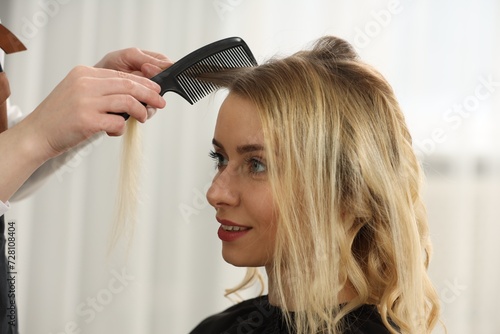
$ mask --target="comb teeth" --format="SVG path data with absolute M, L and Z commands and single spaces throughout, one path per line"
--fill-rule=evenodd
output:
M 180 73 L 177 77 L 178 82 L 190 100 L 189 102 L 193 104 L 207 95 L 215 91 L 218 87 L 214 84 L 196 79 L 197 75 L 204 73 L 214 72 L 220 70 L 232 68 L 249 67 L 257 65 L 250 57 L 242 46 L 237 46 L 214 54 L 208 57 L 203 59 Z

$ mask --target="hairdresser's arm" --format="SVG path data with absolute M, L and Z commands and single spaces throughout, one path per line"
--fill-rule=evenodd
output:
M 57 156 L 100 132 L 105 132 L 111 136 L 118 136 L 124 133 L 125 121 L 122 117 L 110 114 L 126 112 L 141 122 L 147 119 L 146 108 L 138 101 L 142 101 L 155 108 L 164 108 L 165 102 L 159 94 L 160 89 L 158 85 L 150 80 L 142 77 L 112 70 L 80 66 L 73 69 L 66 77 L 35 110 L 16 126 L 0 134 L 0 200 L 6 202 L 30 176 L 33 172 L 49 159 Z

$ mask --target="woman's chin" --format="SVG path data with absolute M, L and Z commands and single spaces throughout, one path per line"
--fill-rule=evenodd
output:
M 223 251 L 222 254 L 223 259 L 229 264 L 230 264 L 236 267 L 260 267 L 264 265 L 259 262 L 248 258 L 248 254 L 237 254 L 231 253 L 227 254 L 227 253 Z

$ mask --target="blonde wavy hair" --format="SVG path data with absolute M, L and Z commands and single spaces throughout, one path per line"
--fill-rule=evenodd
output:
M 285 310 L 286 321 L 299 333 L 342 333 L 346 326 L 341 320 L 343 316 L 363 304 L 376 304 L 384 323 L 391 333 L 431 333 L 439 318 L 439 300 L 427 274 L 431 251 L 426 213 L 421 196 L 422 173 L 412 146 L 412 140 L 403 115 L 391 87 L 379 72 L 359 60 L 357 54 L 347 42 L 336 37 L 326 36 L 316 41 L 312 48 L 281 59 L 272 59 L 254 68 L 210 75 L 210 80 L 249 100 L 256 106 L 262 122 L 266 151 L 274 153 L 267 156 L 269 178 L 278 211 L 276 245 L 270 282 L 276 289 L 280 305 L 295 305 L 293 315 Z M 357 297 L 341 305 L 338 294 L 346 285 L 354 289 Z M 252 278 L 248 276 L 240 286 L 245 287 Z M 250 267 L 250 273 L 256 277 L 257 271 Z

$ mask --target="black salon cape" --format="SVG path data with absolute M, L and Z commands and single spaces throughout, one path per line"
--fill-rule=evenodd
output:
M 7 266 L 6 251 L 6 239 L 4 234 L 5 226 L 3 214 L 0 218 L 0 334 L 14 334 L 18 333 L 17 318 L 17 308 L 15 304 L 11 303 L 12 301 L 9 295 L 9 271 Z
M 281 310 L 277 307 L 271 305 L 268 300 L 267 296 L 263 296 L 247 300 L 233 306 L 218 314 L 209 317 L 200 323 L 190 334 L 289 334 L 283 319 Z M 344 334 L 388 334 L 390 333 L 383 324 L 380 316 L 375 306 L 371 305 L 364 305 L 348 314 L 345 319 L 348 327 Z

